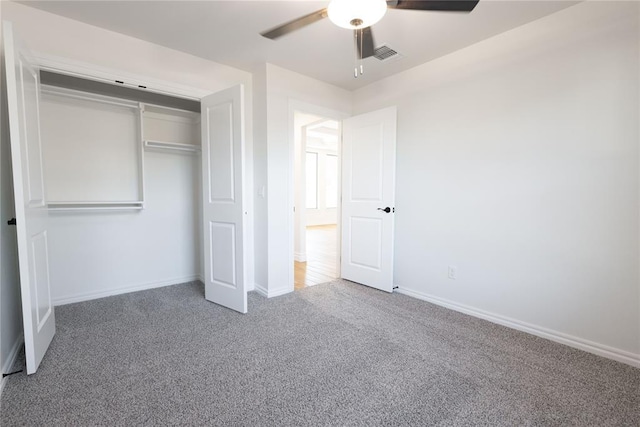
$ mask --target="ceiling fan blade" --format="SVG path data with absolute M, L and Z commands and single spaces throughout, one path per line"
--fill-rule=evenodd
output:
M 479 2 L 479 0 L 397 0 L 393 1 L 387 1 L 388 8 L 395 9 L 434 11 L 470 12 L 471 12 Z
M 262 36 L 271 39 L 275 39 L 309 25 L 327 17 L 327 10 L 326 8 L 301 17 L 269 30 L 261 33 Z
M 371 27 L 367 27 L 360 30 L 354 30 L 355 33 L 357 33 L 357 49 L 359 58 L 364 59 L 373 56 L 375 48 L 374 45 L 374 40 Z M 359 38 L 362 37 L 362 40 Z

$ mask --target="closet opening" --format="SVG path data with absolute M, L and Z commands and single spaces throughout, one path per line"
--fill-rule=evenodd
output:
M 134 88 L 40 70 L 41 89 L 40 102 L 43 178 L 49 221 L 49 260 L 51 299 L 54 305 L 58 305 L 197 280 L 201 277 L 201 223 L 200 102 Z

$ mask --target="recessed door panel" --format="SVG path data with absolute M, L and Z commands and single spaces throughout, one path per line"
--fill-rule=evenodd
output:
M 351 172 L 350 176 L 352 188 L 351 195 L 351 201 L 378 201 L 382 200 L 382 182 L 384 174 L 383 165 L 383 134 L 382 123 L 375 123 L 370 125 L 355 129 L 352 141 L 351 152 Z
M 231 223 L 210 222 L 210 229 L 211 259 L 210 280 L 214 283 L 236 289 L 236 258 L 235 235 L 235 225 Z
M 31 288 L 35 297 L 32 301 L 32 309 L 36 315 L 37 332 L 40 331 L 53 311 L 53 307 L 51 301 L 51 293 L 49 271 L 48 248 L 47 232 L 44 231 L 35 235 L 31 240 L 31 254 L 33 258 Z
M 23 148 L 27 160 L 26 165 L 26 181 L 28 192 L 28 204 L 32 207 L 44 206 L 45 202 L 44 197 L 44 189 L 42 157 L 39 110 L 39 79 L 37 71 L 31 66 L 22 53 L 18 55 L 20 75 L 20 82 L 21 94 L 18 95 L 22 97 L 24 112 L 33 112 L 35 118 L 29 118 L 24 115 L 21 121 L 22 129 L 25 136 L 25 143 Z
M 383 244 L 382 237 L 382 219 L 378 218 L 370 218 L 352 217 L 350 223 L 351 242 L 350 261 L 354 265 L 379 271 L 381 268 L 381 249 Z
M 209 200 L 217 202 L 228 202 L 233 203 L 235 199 L 234 176 L 235 169 L 233 143 L 234 145 L 233 122 L 233 112 L 231 103 L 225 103 L 207 108 L 207 118 L 210 131 L 209 150 L 210 191 Z

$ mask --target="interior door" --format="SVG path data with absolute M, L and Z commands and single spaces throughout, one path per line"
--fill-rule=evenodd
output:
M 341 276 L 346 279 L 388 292 L 393 291 L 393 264 L 394 222 L 396 122 L 396 107 L 391 107 L 346 119 L 343 123 L 342 198 L 342 243 Z
M 38 71 L 29 61 L 30 56 L 13 34 L 11 24 L 5 21 L 3 28 L 9 122 L 15 205 L 19 265 L 27 374 L 35 373 L 47 350 L 55 333 L 55 317 L 51 297 L 48 258 L 48 213 L 45 197 L 40 130 L 39 77 Z
M 243 86 L 239 85 L 203 98 L 201 110 L 202 130 L 203 211 L 205 296 L 207 300 L 243 313 L 247 313 L 247 299 L 245 245 L 245 223 L 246 219 L 243 176 L 244 172 L 244 127 Z

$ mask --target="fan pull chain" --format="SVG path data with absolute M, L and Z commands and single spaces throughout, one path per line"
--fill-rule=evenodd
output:
M 358 31 L 356 30 L 354 31 L 355 43 L 355 48 L 356 46 L 355 53 L 354 73 L 354 78 L 357 78 L 358 76 L 358 52 L 357 48 L 358 40 Z
M 355 55 L 354 78 L 358 78 L 358 75 L 362 75 L 364 71 L 363 62 L 363 58 L 362 54 L 363 50 L 363 32 L 364 34 L 363 28 L 357 28 L 354 30 L 355 44 Z
M 363 30 L 361 27 L 360 32 L 360 52 L 359 56 L 360 62 L 360 75 L 364 74 L 363 73 Z

